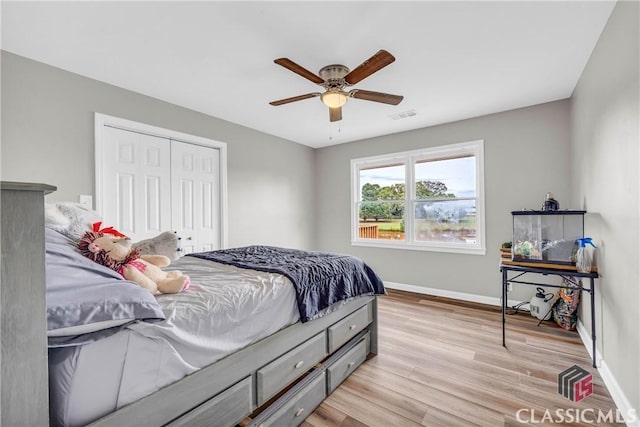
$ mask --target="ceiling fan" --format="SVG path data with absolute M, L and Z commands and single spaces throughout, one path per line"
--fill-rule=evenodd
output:
M 306 69 L 287 58 L 274 59 L 275 63 L 323 87 L 325 92 L 314 92 L 270 102 L 270 105 L 277 106 L 319 96 L 321 100 L 329 109 L 331 122 L 342 120 L 342 106 L 346 103 L 348 98 L 353 98 L 393 105 L 397 105 L 403 100 L 403 96 L 357 89 L 345 91 L 346 87 L 354 85 L 369 76 L 395 61 L 395 57 L 385 50 L 381 50 L 353 70 L 341 64 L 328 65 L 320 69 L 318 75 Z

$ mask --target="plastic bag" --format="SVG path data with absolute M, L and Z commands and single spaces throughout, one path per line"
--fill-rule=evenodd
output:
M 572 331 L 576 330 L 578 310 L 582 285 L 580 280 L 576 281 L 566 278 L 562 278 L 562 286 L 557 293 L 558 299 L 552 310 L 554 321 L 562 328 L 566 330 Z

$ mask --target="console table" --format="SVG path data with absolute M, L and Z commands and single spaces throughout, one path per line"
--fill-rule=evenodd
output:
M 597 369 L 596 362 L 596 336 L 595 313 L 595 279 L 599 277 L 598 271 L 587 273 L 582 273 L 577 271 L 575 267 L 570 266 L 547 264 L 525 263 L 503 260 L 501 260 L 500 268 L 502 275 L 502 300 L 501 304 L 502 318 L 502 344 L 506 348 L 506 320 L 507 300 L 508 284 L 512 283 L 552 288 L 561 288 L 564 286 L 542 283 L 533 281 L 521 280 L 533 275 L 552 275 L 589 280 L 589 287 L 580 286 L 578 289 L 583 292 L 588 292 L 590 296 L 591 333 L 592 345 L 593 367 Z

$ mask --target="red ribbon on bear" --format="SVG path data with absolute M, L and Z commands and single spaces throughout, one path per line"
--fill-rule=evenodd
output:
M 117 237 L 120 237 L 127 238 L 127 236 L 121 233 L 112 227 L 112 226 L 101 229 L 100 228 L 102 224 L 102 222 L 95 222 L 97 223 L 93 223 L 93 231 L 96 232 L 100 233 L 113 235 Z

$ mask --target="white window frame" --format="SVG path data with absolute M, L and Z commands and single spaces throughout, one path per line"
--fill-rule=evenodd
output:
M 351 245 L 356 246 L 361 246 L 428 251 L 481 255 L 486 255 L 484 180 L 484 140 L 466 142 L 439 146 L 416 150 L 355 159 L 351 159 Z M 475 159 L 476 185 L 476 244 L 465 243 L 431 242 L 416 241 L 414 234 L 414 219 L 413 207 L 415 191 L 415 164 L 419 161 L 469 156 L 473 155 Z M 405 241 L 360 238 L 358 229 L 359 225 L 359 206 L 361 195 L 360 173 L 361 169 L 367 169 L 402 163 L 405 167 Z

